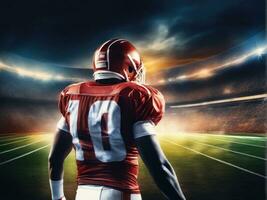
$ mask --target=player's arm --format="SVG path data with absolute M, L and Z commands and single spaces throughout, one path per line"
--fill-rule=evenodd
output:
M 72 138 L 70 134 L 62 130 L 58 129 L 57 134 L 56 132 L 54 140 L 49 156 L 48 161 L 49 179 L 52 197 L 52 200 L 61 200 L 65 199 L 63 189 L 63 167 L 64 161 L 67 156 L 71 151 L 72 147 Z
M 152 135 L 149 135 L 138 138 L 136 138 L 136 141 L 137 147 L 141 157 L 153 178 L 156 184 L 166 197 L 171 200 L 184 200 L 185 198 L 183 193 L 178 182 L 175 172 L 163 152 L 156 138 L 156 136 Z
M 161 119 L 163 115 L 165 108 L 165 103 L 163 95 L 158 91 L 151 87 L 145 86 L 149 92 L 142 92 L 140 88 L 139 93 L 132 96 L 134 100 L 133 104 L 135 108 L 136 112 L 135 122 L 133 126 L 133 132 L 137 147 L 141 157 L 147 167 L 155 182 L 159 188 L 168 199 L 173 200 L 184 200 L 185 198 L 183 194 L 177 179 L 175 172 L 165 156 L 155 136 L 156 134 L 155 127 Z

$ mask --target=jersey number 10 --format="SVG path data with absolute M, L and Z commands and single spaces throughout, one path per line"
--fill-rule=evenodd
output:
M 122 136 L 121 135 L 121 114 L 119 105 L 115 101 L 111 100 L 100 100 L 93 103 L 90 107 L 87 119 L 89 131 L 94 149 L 95 155 L 98 160 L 103 162 L 107 162 L 122 161 L 126 156 L 126 151 Z M 74 140 L 72 140 L 76 150 L 76 159 L 80 161 L 84 161 L 84 152 L 81 145 L 79 141 L 78 135 L 77 124 L 78 120 L 79 100 L 69 100 L 68 111 L 70 114 L 69 122 L 70 132 Z M 103 145 L 103 141 L 101 124 L 102 116 L 107 113 L 107 125 L 106 123 L 108 138 L 110 147 L 107 151 Z

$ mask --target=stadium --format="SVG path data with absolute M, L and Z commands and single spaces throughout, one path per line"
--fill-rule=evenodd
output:
M 166 102 L 166 111 L 163 119 L 157 127 L 158 137 L 165 153 L 176 172 L 187 199 L 210 200 L 242 200 L 251 199 L 264 200 L 266 196 L 266 128 L 267 112 L 266 101 L 267 97 L 265 64 L 267 51 L 267 44 L 261 23 L 253 34 L 245 34 L 240 40 L 205 56 L 195 57 L 188 61 L 181 61 L 182 54 L 177 57 L 178 47 L 169 46 L 179 40 L 175 37 L 170 35 L 172 25 L 163 20 L 156 20 L 152 30 L 147 30 L 154 35 L 152 39 L 139 39 L 135 34 L 121 34 L 133 40 L 144 57 L 144 62 L 147 67 L 147 83 L 160 90 L 164 95 Z M 0 85 L 1 107 L 0 118 L 0 169 L 1 181 L 0 198 L 9 200 L 16 199 L 32 199 L 45 200 L 50 199 L 50 192 L 48 180 L 47 159 L 55 130 L 56 124 L 60 116 L 57 106 L 59 92 L 68 85 L 74 83 L 92 79 L 91 57 L 87 61 L 87 65 L 76 66 L 52 62 L 29 56 L 25 50 L 10 50 L 1 45 L 0 58 Z M 157 188 L 142 161 L 140 161 L 139 181 L 143 199 L 164 200 L 164 197 Z M 65 174 L 64 179 L 65 194 L 67 199 L 74 199 L 77 186 L 76 179 L 75 153 L 73 150 L 65 162 L 64 167 Z M 203 46 L 202 52 L 209 52 Z M 176 48 L 177 52 L 169 53 Z

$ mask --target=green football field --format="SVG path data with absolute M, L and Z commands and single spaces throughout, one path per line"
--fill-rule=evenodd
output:
M 258 136 L 195 134 L 175 134 L 169 135 L 159 136 L 160 141 L 163 149 L 176 172 L 187 199 L 200 200 L 265 200 L 265 183 L 266 179 L 265 168 L 266 161 L 265 152 L 265 145 L 267 138 Z M 50 194 L 48 182 L 47 159 L 53 134 L 41 133 L 40 134 L 28 135 L 24 134 L 16 135 L 4 135 L 0 136 L 0 176 L 1 180 L 0 195 L 0 200 L 19 199 L 47 200 L 50 199 Z M 148 199 L 155 200 L 164 198 L 154 184 L 149 174 L 141 161 L 140 166 L 139 182 L 141 187 L 143 199 Z M 65 162 L 65 192 L 67 199 L 71 200 L 75 198 L 76 183 L 75 179 L 76 171 L 74 156 L 74 152 L 72 152 Z

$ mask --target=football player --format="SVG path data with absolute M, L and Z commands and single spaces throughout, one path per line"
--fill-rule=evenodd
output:
M 185 198 L 179 185 L 175 172 L 165 156 L 158 142 L 154 128 L 161 119 L 164 112 L 165 103 L 162 94 L 155 89 L 144 84 L 145 70 L 139 54 L 136 49 L 129 41 L 122 39 L 114 39 L 106 42 L 97 49 L 93 59 L 94 81 L 83 82 L 68 86 L 60 93 L 59 108 L 62 116 L 57 125 L 58 130 L 49 156 L 49 168 L 50 186 L 53 200 L 65 199 L 63 189 L 63 164 L 66 157 L 74 146 L 76 156 L 78 189 L 76 195 L 76 200 L 141 200 L 140 190 L 137 182 L 138 168 L 138 155 L 140 155 L 158 187 L 168 199 L 177 200 L 184 200 Z

